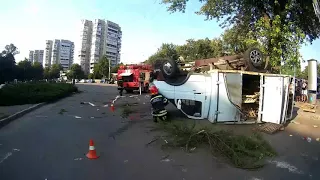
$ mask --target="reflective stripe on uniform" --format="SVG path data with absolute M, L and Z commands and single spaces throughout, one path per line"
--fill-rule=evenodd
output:
M 157 95 L 159 96 L 156 96 L 150 99 L 150 103 L 151 102 L 155 99 L 158 98 L 162 98 L 164 96 L 161 95 Z
M 153 116 L 163 116 L 167 114 L 167 111 L 165 110 L 164 110 L 160 111 L 160 112 L 156 114 L 152 113 Z

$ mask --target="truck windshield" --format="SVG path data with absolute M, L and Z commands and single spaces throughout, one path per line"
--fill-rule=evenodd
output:
M 122 77 L 124 82 L 133 82 L 133 75 L 129 75 L 131 76 L 124 76 Z

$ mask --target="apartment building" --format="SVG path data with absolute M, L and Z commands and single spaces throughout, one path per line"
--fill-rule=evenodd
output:
M 46 40 L 46 47 L 44 53 L 44 62 L 43 67 L 51 67 L 52 50 L 53 46 L 53 41 L 51 40 Z
M 78 57 L 80 64 L 82 68 L 86 74 L 93 72 L 93 68 L 96 63 L 98 63 L 101 58 L 106 54 L 110 61 L 110 65 L 113 66 L 117 65 L 120 61 L 121 41 L 122 37 L 122 33 L 121 29 L 119 25 L 113 22 L 107 20 L 97 19 L 93 20 L 95 21 L 85 20 L 80 21 L 82 26 L 81 31 L 81 43 L 79 46 L 79 53 Z
M 90 72 L 90 57 L 91 53 L 92 35 L 92 31 L 93 25 L 92 21 L 86 20 L 81 20 L 81 30 L 80 35 L 81 41 L 80 39 L 80 44 L 78 47 L 78 59 L 81 66 L 84 72 L 87 74 Z
M 33 57 L 34 51 L 33 50 L 29 50 L 29 56 L 28 60 L 32 63 L 33 63 Z
M 30 50 L 29 53 L 29 61 L 32 63 L 39 62 L 41 65 L 43 62 L 44 54 L 44 50 Z
M 48 47 L 48 59 L 45 59 L 50 63 L 49 67 L 54 64 L 61 64 L 64 70 L 66 70 L 70 68 L 73 63 L 74 55 L 74 44 L 72 41 L 66 40 L 60 39 L 62 40 L 56 39 L 53 41 L 47 40 L 46 43 L 46 47 Z M 51 57 L 49 55 L 50 53 Z M 52 45 L 49 44 L 51 43 Z M 50 51 L 51 48 L 51 53 Z
M 114 66 L 120 63 L 120 55 L 122 38 L 122 34 L 121 27 L 117 24 L 113 22 L 109 21 L 107 21 L 107 30 L 106 49 L 106 54 L 109 60 L 110 60 L 111 66 Z

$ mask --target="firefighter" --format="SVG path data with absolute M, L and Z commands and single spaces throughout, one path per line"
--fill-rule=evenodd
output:
M 124 89 L 123 84 L 123 78 L 120 76 L 117 83 L 118 85 L 119 95 L 122 96 L 123 90 Z
M 158 90 L 156 86 L 152 86 L 149 88 L 150 94 L 151 92 L 151 97 L 150 102 L 152 106 L 152 114 L 154 122 L 158 122 L 158 118 L 159 119 L 163 121 L 166 121 L 167 119 L 167 112 L 165 108 L 165 107 L 168 103 L 168 102 L 167 98 L 166 98 L 158 92 Z

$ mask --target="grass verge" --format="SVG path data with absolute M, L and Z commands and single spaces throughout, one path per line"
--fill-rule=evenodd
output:
M 184 121 L 171 121 L 173 122 L 164 123 L 162 122 L 157 125 L 156 129 L 166 132 L 166 142 L 162 147 L 180 147 L 184 148 L 188 152 L 189 152 L 197 147 L 204 146 L 209 148 L 211 152 L 214 156 L 221 157 L 225 159 L 236 167 L 244 169 L 255 169 L 263 167 L 265 162 L 265 158 L 276 156 L 276 153 L 266 140 L 264 140 L 261 134 L 253 133 L 251 136 L 237 135 L 230 131 L 214 130 L 214 128 L 202 127 L 198 127 L 195 123 L 187 123 Z
M 27 104 L 34 104 L 44 102 L 48 102 L 57 100 L 70 95 L 74 92 L 78 92 L 77 87 L 71 84 L 63 83 L 22 83 L 20 84 L 11 84 L 7 85 L 0 90 L 0 106 L 20 105 Z

